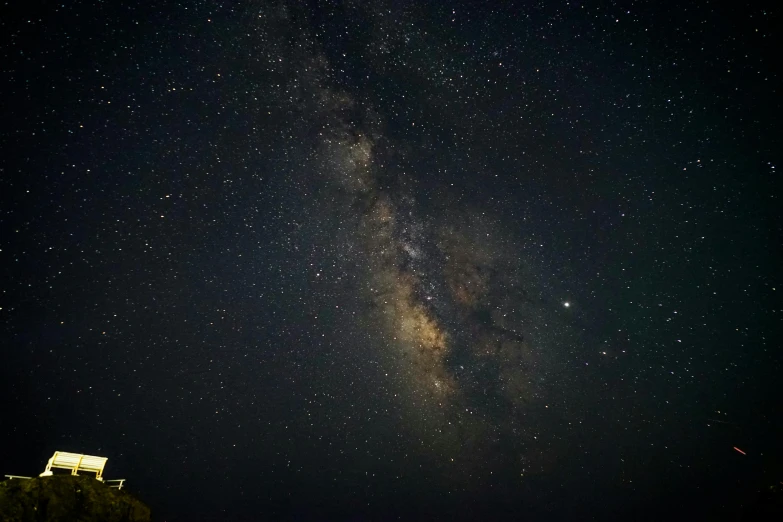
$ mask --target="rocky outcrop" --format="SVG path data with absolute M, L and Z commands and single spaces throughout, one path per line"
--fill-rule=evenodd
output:
M 110 487 L 92 477 L 86 476 L 56 475 L 48 477 L 41 477 L 28 480 L 21 479 L 7 480 L 0 484 L 0 520 L 8 522 L 150 522 L 150 512 L 149 508 L 124 490 L 118 490 Z

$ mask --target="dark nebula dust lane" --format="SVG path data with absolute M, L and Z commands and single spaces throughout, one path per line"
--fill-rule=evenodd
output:
M 4 115 L 0 136 L 0 337 L 5 345 L 0 381 L 8 427 L 0 440 L 9 449 L 7 473 L 30 475 L 56 450 L 103 455 L 161 520 L 579 520 L 744 519 L 781 480 L 779 395 L 780 287 L 779 74 L 769 48 L 779 12 L 755 6 L 574 3 L 350 2 L 153 2 L 7 6 L 0 13 Z

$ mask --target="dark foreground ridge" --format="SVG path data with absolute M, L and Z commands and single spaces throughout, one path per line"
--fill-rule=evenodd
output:
M 56 475 L 49 477 L 41 477 L 28 480 L 6 480 L 0 484 L 0 521 L 9 522 L 150 522 L 150 509 L 144 504 L 125 491 L 112 488 L 90 476 Z

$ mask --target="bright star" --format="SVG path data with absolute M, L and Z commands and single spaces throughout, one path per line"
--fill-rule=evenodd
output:
M 563 303 L 563 306 L 567 308 L 570 307 L 570 302 L 567 301 Z

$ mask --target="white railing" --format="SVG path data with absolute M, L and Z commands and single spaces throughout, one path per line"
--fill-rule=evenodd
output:
M 126 479 L 111 479 L 113 480 L 108 480 L 104 481 L 110 486 L 108 487 L 116 488 L 119 490 L 121 490 Z M 108 484 L 110 483 L 118 483 L 116 484 Z
M 101 480 L 101 482 L 107 483 L 108 487 L 115 488 L 121 490 L 123 486 L 126 479 L 113 479 L 111 480 Z M 22 479 L 29 480 L 34 477 L 21 476 L 13 475 L 3 475 L 9 479 Z

